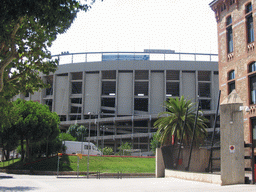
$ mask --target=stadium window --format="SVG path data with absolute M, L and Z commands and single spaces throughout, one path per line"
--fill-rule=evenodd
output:
M 135 82 L 135 89 L 134 94 L 137 96 L 148 96 L 148 82 Z
M 146 99 L 140 98 L 135 98 L 134 101 L 134 110 L 140 111 L 144 111 L 147 112 L 148 110 L 148 99 L 144 98 Z
M 81 72 L 78 72 L 70 74 L 72 75 L 72 80 L 82 80 L 83 78 L 83 73 Z
M 45 104 L 48 106 L 50 111 L 52 111 L 52 103 L 53 105 L 52 99 L 47 99 L 46 101 L 45 99 Z
M 227 39 L 227 51 L 228 53 L 232 53 L 233 51 L 233 38 L 232 23 L 232 17 L 230 16 L 228 16 L 226 22 Z
M 72 94 L 81 94 L 82 92 L 82 82 L 72 82 Z
M 116 92 L 116 81 L 102 81 L 102 95 L 115 96 Z
M 167 82 L 166 85 L 166 95 L 169 96 L 179 96 L 179 82 Z

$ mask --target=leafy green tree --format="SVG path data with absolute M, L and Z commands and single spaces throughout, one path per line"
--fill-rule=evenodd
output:
M 4 157 L 8 160 L 9 158 L 10 151 L 15 149 L 17 147 L 18 143 L 18 136 L 16 132 L 13 127 L 13 125 L 17 119 L 17 116 L 15 112 L 12 107 L 12 103 L 10 102 L 6 102 L 8 103 L 0 103 L 0 148 L 2 148 L 2 161 Z
M 76 141 L 76 138 L 71 135 L 72 134 L 66 133 L 60 133 L 58 137 L 61 141 Z
M 123 143 L 122 143 L 120 147 L 118 147 L 119 151 L 118 154 L 121 155 L 131 155 L 131 152 L 125 150 L 129 150 L 133 148 L 132 147 L 131 143 L 127 142 Z
M 161 145 L 167 145 L 171 144 L 173 135 L 175 143 L 177 143 L 177 140 L 181 138 L 182 133 L 183 129 L 183 125 L 185 120 L 185 114 L 188 107 L 188 112 L 186 122 L 184 129 L 183 142 L 185 144 L 189 144 L 192 138 L 193 133 L 193 129 L 195 121 L 196 111 L 194 105 L 190 100 L 184 99 L 184 95 L 179 98 L 170 98 L 164 102 L 164 105 L 167 110 L 168 111 L 159 113 L 159 118 L 154 124 L 155 127 L 158 128 L 157 133 L 159 136 L 159 140 L 161 143 Z M 198 115 L 197 119 L 197 123 L 195 133 L 195 139 L 196 143 L 203 142 L 206 135 L 206 124 L 207 120 L 205 117 Z
M 76 138 L 78 141 L 82 141 L 82 139 L 86 137 L 88 135 L 87 133 L 87 129 L 86 127 L 82 125 L 74 124 L 75 125 L 70 125 L 70 126 L 67 132 L 69 134 Z
M 50 111 L 48 105 L 43 105 L 37 102 L 18 99 L 14 103 L 13 101 L 14 106 L 14 110 L 15 110 L 19 117 L 14 126 L 16 131 L 20 138 L 21 144 L 21 155 L 22 161 L 24 158 L 23 140 L 26 140 L 26 156 L 29 160 L 30 155 L 29 152 L 30 147 L 30 143 L 37 142 L 44 142 L 48 143 L 56 138 L 59 134 L 59 125 L 60 121 L 57 113 Z
M 160 140 L 160 135 L 156 133 L 155 133 L 152 138 L 150 142 L 151 150 L 155 155 L 156 149 L 157 148 L 159 148 L 161 144 L 159 140 Z
M 39 76 L 39 73 L 48 74 L 55 71 L 57 66 L 57 60 L 51 60 L 51 55 L 48 49 L 59 34 L 65 33 L 71 25 L 76 17 L 79 11 L 87 11 L 90 7 L 90 5 L 77 0 L 1 0 L 0 11 L 0 100 L 9 99 L 21 92 L 33 92 L 46 86 Z M 95 2 L 92 0 L 91 4 Z

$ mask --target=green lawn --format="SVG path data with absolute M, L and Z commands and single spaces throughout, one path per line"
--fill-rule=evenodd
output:
M 155 158 L 143 158 L 121 157 L 112 157 L 90 156 L 89 160 L 90 160 L 89 172 L 94 172 L 98 171 L 108 173 L 114 173 L 118 172 L 129 173 L 155 173 Z M 57 157 L 53 157 L 48 159 L 26 165 L 18 168 L 19 162 L 17 162 L 12 165 L 11 166 L 17 169 L 29 169 L 45 171 L 57 171 Z M 64 155 L 60 160 L 60 171 L 77 171 L 77 156 L 70 156 Z M 79 160 L 79 171 L 87 171 L 87 156 L 83 156 L 81 160 Z M 5 167 L 7 164 L 5 161 Z

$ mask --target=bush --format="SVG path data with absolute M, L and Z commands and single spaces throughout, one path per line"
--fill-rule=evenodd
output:
M 113 149 L 109 147 L 105 147 L 104 149 L 103 147 L 102 153 L 103 151 L 103 155 L 112 155 L 113 153 Z

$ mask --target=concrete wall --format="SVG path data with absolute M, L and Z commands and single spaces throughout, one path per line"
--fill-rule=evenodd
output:
M 235 90 L 229 95 L 229 97 L 222 102 L 220 106 L 220 121 L 221 125 L 220 129 L 221 133 L 221 177 L 223 185 L 232 184 L 243 184 L 245 175 L 244 145 L 244 141 L 243 118 L 243 112 L 239 107 L 242 106 L 242 102 Z
M 174 164 L 177 164 L 178 148 L 174 148 L 170 146 L 166 146 L 161 148 L 161 152 L 158 153 L 158 155 L 162 155 L 162 157 L 156 157 L 156 159 L 160 159 L 162 158 L 164 162 L 165 169 L 175 169 L 181 171 L 185 171 L 185 169 L 188 165 L 188 163 L 190 150 L 189 146 L 182 149 L 180 157 L 180 161 L 178 164 L 177 168 L 175 168 Z M 205 170 L 208 166 L 210 151 L 209 149 L 203 148 L 194 147 L 192 152 L 190 164 L 189 172 L 205 172 Z M 213 164 L 214 168 L 219 168 L 220 166 L 220 161 L 214 161 Z M 213 157 L 220 157 L 220 151 L 219 150 L 213 152 Z M 156 160 L 156 164 L 158 163 Z M 160 165 L 155 165 L 158 166 Z

